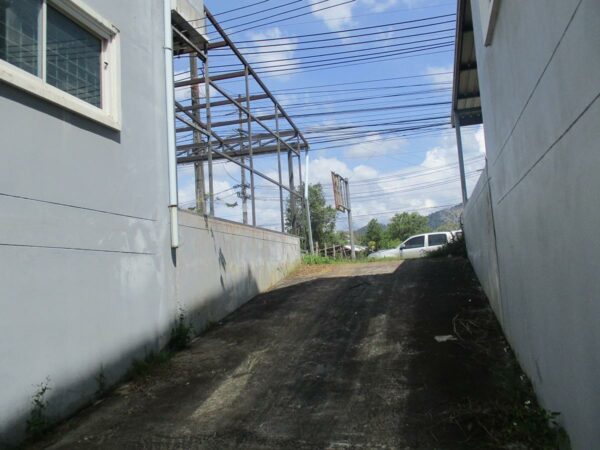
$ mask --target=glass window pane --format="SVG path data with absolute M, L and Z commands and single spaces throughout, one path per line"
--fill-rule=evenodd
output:
M 434 235 L 429 235 L 428 240 L 429 238 L 429 246 L 440 245 L 446 244 L 447 242 L 447 235 L 445 234 L 432 234 Z
M 41 7 L 41 0 L 0 0 L 0 58 L 34 75 L 39 75 L 39 38 L 38 34 L 39 26 L 39 18 Z
M 419 236 L 413 238 L 406 241 L 405 246 L 406 249 L 415 248 L 420 248 L 425 246 L 425 237 L 423 236 Z
M 53 8 L 48 5 L 47 14 L 47 82 L 52 85 L 81 99 L 95 106 L 101 107 L 101 70 L 101 40 Z

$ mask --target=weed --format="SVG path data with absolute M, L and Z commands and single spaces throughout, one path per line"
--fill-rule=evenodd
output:
M 102 396 L 106 393 L 107 383 L 106 377 L 105 375 L 104 368 L 101 364 L 100 371 L 97 376 L 96 374 L 95 380 L 97 384 L 97 389 L 95 393 L 97 397 L 101 397 Z
M 186 323 L 184 313 L 181 309 L 178 320 L 175 326 L 171 329 L 171 334 L 168 345 L 168 349 L 175 352 L 181 350 L 188 348 L 191 341 L 192 335 L 192 327 Z
M 41 383 L 37 386 L 37 390 L 32 399 L 30 416 L 26 424 L 26 434 L 29 439 L 34 440 L 44 435 L 49 429 L 50 422 L 47 416 L 47 412 L 48 402 L 46 398 L 46 394 L 50 389 L 49 385 L 50 381 L 48 376 L 45 381 Z
M 164 350 L 159 352 L 151 352 L 142 360 L 134 360 L 131 368 L 129 372 L 130 378 L 135 378 L 142 377 L 146 376 L 150 374 L 154 368 L 161 366 L 167 363 L 170 359 L 172 355 L 169 351 Z
M 459 345 L 471 349 L 474 364 L 485 366 L 492 376 L 486 399 L 468 397 L 445 412 L 441 424 L 454 426 L 463 432 L 466 439 L 464 448 L 489 449 L 506 448 L 552 450 L 569 447 L 567 434 L 560 427 L 557 422 L 558 413 L 545 410 L 537 402 L 531 383 L 521 369 L 510 347 L 498 329 L 498 325 L 492 311 L 488 307 L 466 310 L 454 317 L 453 322 L 454 335 L 457 336 Z

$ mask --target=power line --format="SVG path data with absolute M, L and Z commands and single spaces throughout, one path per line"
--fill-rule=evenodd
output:
M 299 14 L 281 19 L 261 24 L 259 25 L 262 26 L 270 25 L 272 24 L 285 21 L 317 12 L 329 9 L 346 4 L 355 2 L 357 0 L 344 0 L 346 1 L 329 6 L 312 10 L 306 13 Z M 229 36 L 245 31 L 256 28 L 254 27 L 249 27 L 239 30 L 230 31 L 225 29 Z M 246 25 L 255 23 L 267 19 L 268 17 L 260 20 L 248 22 Z M 323 3 L 323 1 L 330 1 L 328 0 L 322 0 L 317 3 Z M 313 6 L 311 5 L 305 5 L 308 6 Z
M 255 69 L 259 70 L 262 65 L 270 66 L 273 62 L 281 62 L 290 61 L 291 63 L 286 65 L 296 65 L 298 61 L 303 60 L 328 56 L 351 53 L 356 55 L 357 52 L 368 52 L 368 55 L 375 55 L 389 53 L 393 51 L 374 52 L 373 50 L 403 46 L 415 44 L 445 40 L 448 43 L 453 43 L 453 37 L 448 35 L 438 37 L 397 43 L 373 47 L 372 48 L 358 49 L 301 56 L 295 56 L 287 58 L 282 58 L 263 60 L 259 60 L 252 65 Z M 356 44 L 339 44 L 341 45 L 315 47 L 311 49 L 333 48 L 337 48 L 348 45 L 358 45 Z M 213 66 L 217 69 L 227 67 L 235 67 L 240 64 L 222 64 Z M 322 61 L 312 61 L 315 62 L 331 61 L 347 58 L 341 57 L 339 58 L 329 58 Z M 278 52 L 268 52 L 276 54 L 288 53 L 288 51 L 280 51 Z M 280 64 L 276 67 L 283 67 L 287 64 Z M 423 33 L 428 35 L 433 34 L 438 32 L 432 33 Z M 357 55 L 358 56 L 367 56 L 365 55 Z
M 301 39 L 299 38 L 318 36 L 345 33 L 353 31 L 362 31 L 362 30 L 379 28 L 391 26 L 402 25 L 410 23 L 415 23 L 424 21 L 450 17 L 455 17 L 455 13 L 451 14 L 441 15 L 423 18 L 377 25 L 363 27 L 343 29 L 337 31 L 314 33 L 284 37 L 276 38 L 252 39 L 254 40 L 237 41 L 236 46 L 240 43 L 268 42 L 272 41 L 288 39 Z M 248 48 L 243 46 L 237 48 L 239 49 Z M 385 32 L 395 31 L 393 30 L 387 30 Z M 358 37 L 356 36 L 348 36 L 351 37 Z M 446 21 L 441 23 L 447 23 Z M 335 39 L 340 39 L 339 37 Z M 376 34 L 382 33 L 380 32 Z
M 214 17 L 237 11 L 244 9 L 250 8 L 271 1 L 269 0 L 263 0 L 258 2 L 257 2 L 247 5 L 241 7 L 235 8 L 225 11 L 220 12 L 215 14 L 213 14 Z M 195 21 L 206 20 L 204 19 L 196 19 L 198 20 L 193 20 Z
M 220 20 L 219 23 L 222 27 L 222 24 L 235 20 L 242 18 L 246 18 L 254 15 L 261 14 L 265 12 L 265 10 L 261 10 L 253 13 L 248 14 L 244 14 L 244 15 L 231 18 L 228 18 L 224 20 Z M 292 4 L 301 2 L 304 0 L 293 0 L 293 1 L 276 6 L 269 9 L 270 11 L 288 6 Z

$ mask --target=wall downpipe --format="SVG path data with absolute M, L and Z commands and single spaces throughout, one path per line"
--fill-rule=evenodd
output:
M 178 212 L 177 171 L 175 127 L 173 58 L 173 42 L 171 18 L 171 0 L 163 0 L 164 12 L 164 51 L 165 73 L 166 101 L 167 141 L 168 164 L 169 194 L 170 227 L 171 243 L 171 247 L 176 249 L 179 245 Z

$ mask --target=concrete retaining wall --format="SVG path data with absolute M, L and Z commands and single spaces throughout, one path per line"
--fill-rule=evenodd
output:
M 470 256 L 487 292 L 495 297 L 494 270 L 498 272 L 501 319 L 506 334 L 545 408 L 561 413 L 560 419 L 569 433 L 574 449 L 586 450 L 600 447 L 600 393 L 598 382 L 600 378 L 600 243 L 598 236 L 600 217 L 596 196 L 600 189 L 600 17 L 600 3 L 595 0 L 567 0 L 558 2 L 502 2 L 491 46 L 484 48 L 480 22 L 475 19 L 475 37 L 486 140 L 489 179 L 480 181 L 480 195 L 472 198 L 465 214 L 466 233 Z M 493 234 L 489 222 L 492 210 L 496 229 L 498 268 L 493 265 Z M 484 184 L 490 183 L 491 210 L 483 196 Z M 479 17 L 479 2 L 473 0 L 473 17 Z
M 300 262 L 300 243 L 297 237 L 222 220 L 212 219 L 181 211 L 180 216 L 180 228 L 181 246 L 178 250 L 176 268 L 178 304 L 192 323 L 196 331 L 200 332 L 211 322 L 216 322 L 259 293 L 265 291 L 281 279 Z

